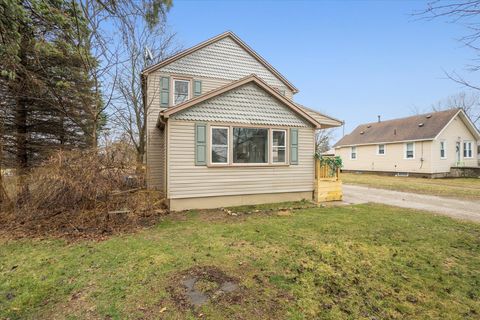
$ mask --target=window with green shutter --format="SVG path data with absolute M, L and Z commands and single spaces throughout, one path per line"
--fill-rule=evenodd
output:
M 195 165 L 200 166 L 204 166 L 207 164 L 206 157 L 206 124 L 202 123 L 198 123 L 196 124 L 195 125 Z
M 163 107 L 168 107 L 169 105 L 169 96 L 170 82 L 170 78 L 168 77 L 161 77 L 160 82 L 161 91 L 160 92 L 160 105 Z
M 298 165 L 298 128 L 291 128 L 290 131 L 290 164 Z

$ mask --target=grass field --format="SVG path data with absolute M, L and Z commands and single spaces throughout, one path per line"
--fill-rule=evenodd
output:
M 362 185 L 378 188 L 400 191 L 410 192 L 455 198 L 471 200 L 480 200 L 480 179 L 476 178 L 435 179 L 408 177 L 383 176 L 368 174 L 342 173 L 341 178 L 344 183 Z
M 230 215 L 222 211 L 193 211 L 169 215 L 155 227 L 133 234 L 113 237 L 103 242 L 68 242 L 61 240 L 0 240 L 0 319 L 244 319 L 476 319 L 480 316 L 480 225 L 455 221 L 448 218 L 385 206 L 369 204 L 365 205 L 258 212 L 272 207 L 241 208 L 247 212 Z M 185 274 L 203 274 L 227 277 L 238 285 L 238 290 L 212 299 L 206 304 L 195 309 L 185 302 L 181 280 Z M 202 283 L 203 290 L 211 290 L 216 284 L 208 279 Z

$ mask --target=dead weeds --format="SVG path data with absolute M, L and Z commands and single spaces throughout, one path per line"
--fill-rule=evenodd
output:
M 54 237 L 100 239 L 119 232 L 128 232 L 138 228 L 150 226 L 156 223 L 160 217 L 168 213 L 163 197 L 159 192 L 143 190 L 143 176 L 135 174 L 135 166 L 124 147 L 116 146 L 97 150 L 73 151 L 61 151 L 55 154 L 41 166 L 22 179 L 25 183 L 12 201 L 12 205 L 7 209 L 0 211 L 0 235 L 7 238 L 34 237 Z

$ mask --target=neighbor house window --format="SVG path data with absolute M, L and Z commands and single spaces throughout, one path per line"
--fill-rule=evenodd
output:
M 350 157 L 352 160 L 357 159 L 357 147 L 351 147 L 351 152 Z
M 446 159 L 446 142 L 444 141 L 440 141 L 440 155 L 441 159 Z
M 211 162 L 214 164 L 228 164 L 228 144 L 229 138 L 228 136 L 229 128 L 223 127 L 211 127 Z
M 415 155 L 414 144 L 413 142 L 409 143 L 406 143 L 405 146 L 405 158 L 408 159 L 414 159 Z
M 190 81 L 186 80 L 174 80 L 174 105 L 180 104 L 181 103 L 185 101 L 189 98 L 190 86 Z
M 465 141 L 463 144 L 463 154 L 464 158 L 472 158 L 473 156 L 472 145 L 473 145 L 471 141 Z
M 378 144 L 377 154 L 380 155 L 385 155 L 385 144 L 380 144 L 379 146 Z
M 284 130 L 272 130 L 272 162 L 275 163 L 285 163 L 286 161 L 286 131 Z
M 233 127 L 233 163 L 268 163 L 268 129 L 254 128 L 247 128 Z

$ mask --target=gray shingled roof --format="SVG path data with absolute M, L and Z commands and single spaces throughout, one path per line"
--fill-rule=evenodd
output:
M 343 123 L 343 121 L 337 119 L 323 114 L 312 109 L 297 103 L 294 104 L 296 105 L 313 118 L 317 121 L 322 124 L 322 128 L 329 128 L 341 126 Z
M 304 119 L 254 83 L 248 83 L 209 99 L 177 113 L 171 116 L 177 120 L 228 122 L 250 124 L 267 125 L 290 126 L 306 127 L 311 125 L 304 120 Z
M 434 139 L 453 117 L 458 113 L 460 109 L 449 109 L 451 110 L 442 111 L 385 121 L 362 124 L 335 144 L 334 147 L 354 145 L 395 142 L 398 141 L 429 140 Z

